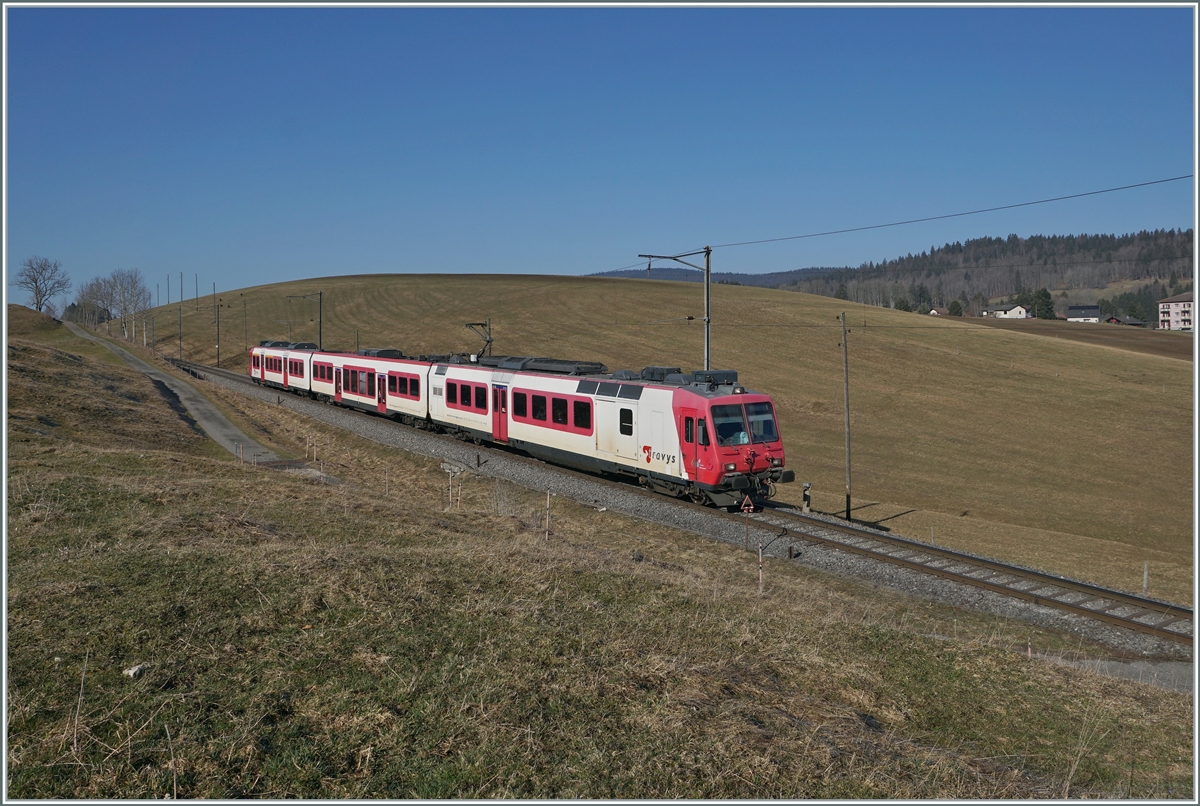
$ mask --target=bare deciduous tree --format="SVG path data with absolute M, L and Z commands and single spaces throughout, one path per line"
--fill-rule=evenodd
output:
M 114 270 L 111 276 L 111 283 L 113 287 L 113 310 L 121 320 L 122 334 L 128 339 L 133 339 L 136 334 L 136 320 L 138 315 L 150 307 L 151 295 L 138 268 Z
M 30 292 L 35 310 L 41 312 L 52 297 L 70 290 L 71 282 L 67 274 L 62 270 L 60 262 L 37 256 L 31 256 L 24 261 L 17 276 L 16 285 Z

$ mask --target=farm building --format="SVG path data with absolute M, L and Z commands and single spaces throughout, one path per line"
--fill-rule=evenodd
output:
M 992 306 L 984 309 L 983 316 L 992 316 L 998 318 L 1023 319 L 1028 317 L 1028 311 L 1023 305 L 1006 305 Z
M 1106 323 L 1139 327 L 1144 327 L 1145 323 L 1131 316 L 1125 315 L 1123 316 L 1110 316 L 1106 321 Z
M 1099 323 L 1103 317 L 1099 305 L 1073 305 L 1068 307 L 1067 314 L 1067 322 Z

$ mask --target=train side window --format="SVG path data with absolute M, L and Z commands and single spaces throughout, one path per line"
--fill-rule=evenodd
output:
M 686 417 L 684 421 L 684 441 L 687 443 L 694 443 L 694 434 L 695 426 L 694 419 L 690 417 Z
M 568 421 L 567 414 L 567 400 L 559 398 L 552 398 L 551 407 L 552 405 L 552 420 L 554 423 L 566 425 Z
M 573 408 L 573 423 L 576 428 L 590 430 L 591 426 L 591 403 L 586 401 L 574 401 Z
M 520 392 L 514 392 L 512 396 L 513 408 L 513 414 L 517 417 L 527 417 L 527 397 L 526 393 Z
M 475 386 L 475 408 L 486 411 L 488 407 L 487 396 L 487 386 Z
M 620 434 L 628 436 L 633 435 L 633 413 L 631 409 L 623 408 L 619 412 L 619 422 Z
M 420 382 L 418 378 L 411 378 L 409 381 L 409 390 L 408 394 L 412 396 L 419 396 L 420 386 Z
M 375 372 L 369 372 L 366 374 L 367 380 L 367 396 L 374 396 L 376 392 L 375 385 Z
M 707 446 L 710 444 L 709 439 L 706 421 L 703 417 L 698 422 L 698 444 L 702 446 Z
M 446 392 L 445 396 L 447 403 L 457 404 L 457 384 L 454 382 L 446 382 Z
M 534 420 L 546 421 L 546 396 L 534 395 L 532 399 L 532 414 Z
M 396 393 L 396 377 L 389 375 L 387 385 L 388 393 L 392 394 Z

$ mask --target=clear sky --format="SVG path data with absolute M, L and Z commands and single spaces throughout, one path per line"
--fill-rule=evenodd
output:
M 202 292 L 332 274 L 394 272 L 587 274 L 639 264 L 638 253 L 666 254 L 716 244 L 807 234 L 1018 203 L 1191 174 L 1195 166 L 1194 10 L 1190 7 L 1130 8 L 37 8 L 6 6 L 6 262 L 9 278 L 31 254 L 58 259 L 77 282 L 121 268 L 139 267 L 153 288 L 183 272 L 190 297 L 197 272 Z M 1129 232 L 1194 226 L 1195 185 L 1187 180 L 1076 200 L 901 227 L 716 250 L 713 270 L 763 272 L 817 266 L 855 266 L 980 236 Z

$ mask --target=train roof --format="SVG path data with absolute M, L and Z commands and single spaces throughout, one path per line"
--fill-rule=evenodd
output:
M 482 356 L 466 353 L 431 355 L 406 355 L 398 349 L 370 348 L 342 354 L 367 357 L 401 359 L 441 365 L 470 366 L 582 378 L 578 388 L 579 393 L 595 393 L 634 398 L 640 397 L 642 387 L 651 385 L 683 388 L 707 397 L 748 393 L 739 383 L 737 370 L 696 370 L 685 374 L 680 367 L 648 366 L 637 372 L 623 369 L 611 371 L 601 362 L 530 356 Z M 308 343 L 265 342 L 261 346 L 316 350 L 316 345 Z M 627 388 L 625 392 L 618 394 L 621 388 Z M 606 388 L 598 392 L 602 383 Z

